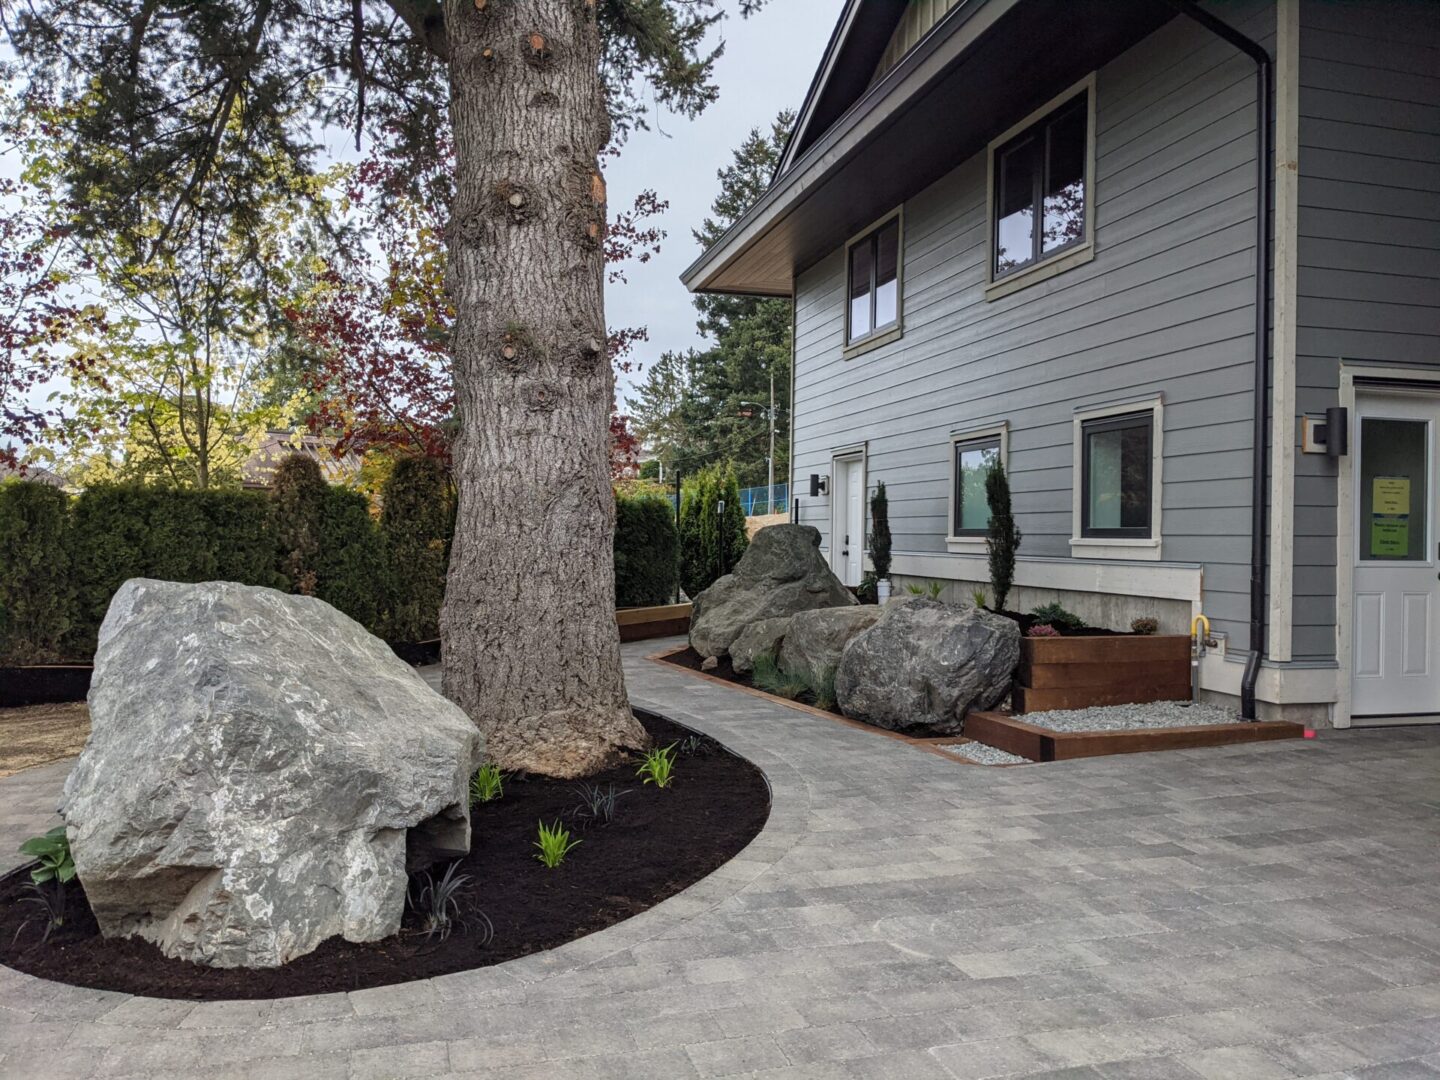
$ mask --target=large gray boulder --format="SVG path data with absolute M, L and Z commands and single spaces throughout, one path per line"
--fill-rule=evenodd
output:
M 874 625 L 881 616 L 882 608 L 874 605 L 813 610 L 799 613 L 792 617 L 779 654 L 780 665 L 787 671 L 818 676 L 828 670 L 837 671 L 845 645 L 858 634 Z
M 730 575 L 725 575 L 693 599 L 690 644 L 703 657 L 724 656 L 743 629 L 759 620 L 791 615 L 810 609 L 858 605 L 857 601 L 833 573 L 819 550 L 820 534 L 814 527 L 788 524 L 765 527 L 758 532 Z
M 959 734 L 968 710 L 992 708 L 1007 696 L 1020 656 L 1020 632 L 1015 621 L 974 607 L 958 607 L 922 597 L 887 604 L 875 625 L 854 637 L 844 649 L 836 675 L 837 702 L 845 716 L 892 730 L 926 726 L 945 734 Z
M 792 616 L 780 616 L 754 622 L 745 627 L 729 646 L 729 654 L 733 670 L 743 675 L 753 671 L 756 658 L 767 653 L 778 656 L 783 641 L 791 623 Z M 830 610 L 852 610 L 847 608 Z
M 62 809 L 76 867 L 103 934 L 148 938 L 170 956 L 218 967 L 274 967 L 306 953 L 331 936 L 370 942 L 398 932 L 405 903 L 408 870 L 469 851 L 468 780 L 483 758 L 484 744 L 473 722 L 360 625 L 320 600 L 225 582 L 189 584 L 133 579 L 119 589 L 102 624 L 89 702 L 93 731 L 66 784 Z

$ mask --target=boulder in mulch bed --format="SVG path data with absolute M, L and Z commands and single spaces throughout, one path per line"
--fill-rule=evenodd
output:
M 66 785 L 63 809 L 76 867 L 102 934 L 148 938 L 169 956 L 217 967 L 264 967 L 285 964 L 335 935 L 359 943 L 385 938 L 400 929 L 408 870 L 469 851 L 468 781 L 485 751 L 479 731 L 462 711 L 432 690 L 378 638 L 321 600 L 225 582 L 189 584 L 133 579 L 117 591 L 101 629 L 89 704 L 93 731 Z
M 779 654 L 781 666 L 787 671 L 808 673 L 817 676 L 826 671 L 838 669 L 844 648 L 852 638 L 875 624 L 881 616 L 882 608 L 873 605 L 840 608 L 820 609 L 798 613 L 792 617 Z
M 767 653 L 777 655 L 791 623 L 792 616 L 779 616 L 752 623 L 743 629 L 730 645 L 729 652 L 733 670 L 741 675 L 752 672 L 756 658 Z
M 892 730 L 924 728 L 944 734 L 959 734 L 968 710 L 992 708 L 1007 696 L 1020 655 L 1020 630 L 1012 620 L 972 607 L 961 607 L 923 598 L 911 598 L 885 606 L 877 622 L 851 640 L 841 656 L 836 678 L 837 701 L 845 716 Z
M 690 644 L 702 657 L 724 657 L 739 634 L 752 623 L 812 609 L 857 606 L 858 602 L 834 574 L 819 549 L 820 534 L 814 527 L 788 524 L 770 526 L 759 531 L 731 573 L 722 577 L 693 599 Z

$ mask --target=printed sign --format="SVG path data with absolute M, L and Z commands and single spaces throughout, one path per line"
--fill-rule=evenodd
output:
M 1384 516 L 1376 514 L 1372 516 L 1370 543 L 1370 556 L 1375 557 L 1407 557 L 1409 552 L 1409 527 L 1408 516 Z
M 1410 477 L 1390 476 L 1378 476 L 1373 479 L 1372 514 L 1376 516 L 1407 516 L 1410 512 Z

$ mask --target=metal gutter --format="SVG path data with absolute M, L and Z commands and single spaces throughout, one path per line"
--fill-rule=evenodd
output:
M 1269 457 L 1268 449 L 1270 356 L 1267 337 L 1270 323 L 1270 261 L 1271 208 L 1270 197 L 1271 123 L 1274 93 L 1274 70 L 1272 58 L 1263 46 L 1189 0 L 1163 0 L 1167 4 L 1248 56 L 1256 65 L 1256 178 L 1255 182 L 1256 258 L 1255 287 L 1253 446 L 1252 481 L 1249 652 L 1241 686 L 1241 712 L 1243 720 L 1257 720 L 1256 685 L 1266 646 L 1267 508 Z

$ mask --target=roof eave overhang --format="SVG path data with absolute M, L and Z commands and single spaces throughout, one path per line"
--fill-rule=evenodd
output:
M 748 247 L 805 198 L 807 191 L 859 151 L 872 135 L 902 111 L 968 49 L 974 46 L 999 17 L 1025 0 L 964 0 L 945 15 L 918 45 L 854 104 L 833 127 L 785 170 L 767 192 L 680 276 L 689 291 L 782 296 L 792 295 L 793 282 L 725 281 L 725 272 Z

